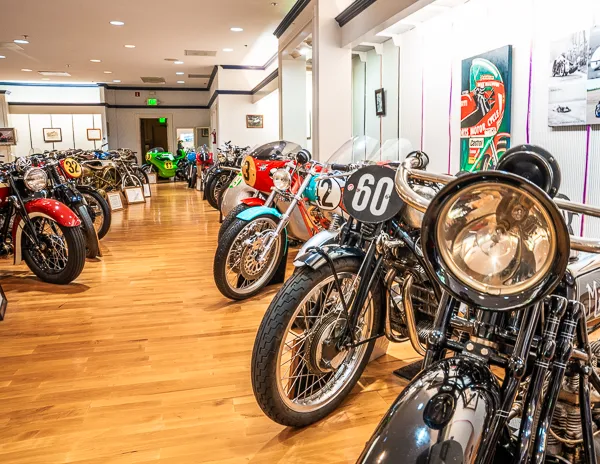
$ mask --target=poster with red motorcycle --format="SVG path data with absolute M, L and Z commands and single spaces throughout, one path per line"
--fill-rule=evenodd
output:
M 512 46 L 509 45 L 462 61 L 461 126 L 461 155 L 460 170 L 472 172 L 493 168 L 510 145 L 511 117 L 512 55 Z

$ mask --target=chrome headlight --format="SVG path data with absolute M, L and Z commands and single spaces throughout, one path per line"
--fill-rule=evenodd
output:
M 446 186 L 432 201 L 423 219 L 422 239 L 425 252 L 443 287 L 460 300 L 484 308 L 500 310 L 522 307 L 546 295 L 558 284 L 566 269 L 569 251 L 568 232 L 563 217 L 549 197 L 538 187 L 515 175 L 497 172 L 477 174 L 460 178 Z
M 275 188 L 279 190 L 289 190 L 291 183 L 291 177 L 289 173 L 286 169 L 278 169 L 273 172 L 272 177 Z
M 25 173 L 23 179 L 25 186 L 30 190 L 34 192 L 38 192 L 46 188 L 48 180 L 46 172 L 44 170 L 37 168 L 29 168 Z
M 236 158 L 235 154 L 233 153 L 228 153 L 226 156 L 228 162 L 234 162 Z

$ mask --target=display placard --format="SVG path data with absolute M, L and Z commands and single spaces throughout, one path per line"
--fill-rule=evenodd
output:
M 117 211 L 122 210 L 125 208 L 124 207 L 121 194 L 118 192 L 111 192 L 107 193 L 107 199 L 112 211 Z
M 156 173 L 148 173 L 148 180 L 150 184 L 156 184 L 157 182 L 157 177 Z
M 142 185 L 143 189 L 144 197 L 151 197 L 151 189 L 150 184 L 145 183 Z
M 138 187 L 127 187 L 122 190 L 125 195 L 126 200 L 128 204 L 145 203 L 145 198 L 144 193 L 142 187 L 136 186 Z

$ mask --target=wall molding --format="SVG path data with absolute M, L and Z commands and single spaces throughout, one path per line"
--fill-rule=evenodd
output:
M 277 68 L 262 81 L 258 84 L 251 90 L 251 94 L 253 95 L 260 91 L 263 88 L 278 77 L 279 73 Z
M 211 96 L 208 103 L 208 108 L 212 107 L 212 105 L 216 99 L 220 95 L 244 95 L 251 96 L 257 93 L 271 82 L 277 78 L 279 74 L 277 69 L 276 69 L 264 79 L 251 90 L 247 91 L 243 90 L 215 90 Z
M 53 107 L 100 107 L 122 109 L 161 109 L 209 109 L 209 106 L 201 105 L 197 105 L 193 106 L 189 105 L 161 105 L 157 106 L 137 105 L 107 104 L 109 103 L 59 103 L 45 102 L 41 103 L 29 102 L 8 102 L 8 106 L 30 106 Z
M 218 71 L 218 66 L 215 65 L 211 73 L 210 78 L 207 85 L 207 90 L 210 90 L 210 86 L 211 87 L 216 76 Z
M 45 83 L 23 82 L 8 82 L 0 81 L 0 85 L 4 86 L 25 87 L 60 87 L 83 88 L 96 88 L 100 86 L 100 84 L 79 84 L 57 83 Z
M 356 0 L 351 4 L 335 18 L 339 26 L 342 27 L 348 23 L 357 16 L 370 6 L 378 0 Z
M 285 17 L 275 30 L 273 34 L 279 39 L 285 32 L 293 22 L 309 4 L 311 0 L 297 0 Z
M 125 86 L 115 86 L 104 84 L 98 84 L 99 87 L 102 87 L 108 90 L 114 90 L 137 91 L 173 91 L 204 92 L 209 91 L 209 88 L 199 87 L 195 88 L 189 87 L 147 87 Z
M 229 70 L 257 70 L 264 71 L 272 64 L 277 60 L 279 54 L 274 54 L 263 66 L 245 65 L 220 65 L 221 68 Z

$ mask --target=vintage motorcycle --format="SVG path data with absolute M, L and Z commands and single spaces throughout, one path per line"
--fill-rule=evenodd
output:
M 224 191 L 235 177 L 240 170 L 240 166 L 242 161 L 250 147 L 240 147 L 231 145 L 231 142 L 226 142 L 224 148 L 218 150 L 217 156 L 212 167 L 208 171 L 206 177 L 204 193 L 205 198 L 212 207 L 218 210 Z
M 20 264 L 23 259 L 36 276 L 45 282 L 57 284 L 68 284 L 79 276 L 85 264 L 86 252 L 85 238 L 80 227 L 81 221 L 66 205 L 54 199 L 34 197 L 44 191 L 48 184 L 48 178 L 44 170 L 31 166 L 21 174 L 15 167 L 14 163 L 0 165 L 0 238 L 2 242 L 0 254 L 6 256 L 14 254 L 14 264 Z
M 188 182 L 188 188 L 195 188 L 198 181 L 200 183 L 198 190 L 204 191 L 205 181 L 207 172 L 213 164 L 213 154 L 209 151 L 208 146 L 204 145 L 196 148 L 196 164 L 193 170 L 190 174 L 190 178 Z
M 252 148 L 242 162 L 240 171 L 231 182 L 223 194 L 220 207 L 223 218 L 218 237 L 220 241 L 223 234 L 236 219 L 239 213 L 251 207 L 260 206 L 271 207 L 276 193 L 273 189 L 274 185 L 272 175 L 275 170 L 282 168 L 301 150 L 301 146 L 292 142 L 282 141 L 277 141 Z
M 510 149 L 499 163 L 498 170 L 456 177 L 423 172 L 411 160 L 398 168 L 395 178 L 395 189 L 405 204 L 423 213 L 421 237 L 426 265 L 442 289 L 433 327 L 429 332 L 422 371 L 409 383 L 387 412 L 357 462 L 374 464 L 435 462 L 486 463 L 596 463 L 600 378 L 598 368 L 600 342 L 589 342 L 589 334 L 600 326 L 597 283 L 600 278 L 599 241 L 570 236 L 567 225 L 559 209 L 600 217 L 600 209 L 555 198 L 560 184 L 560 171 L 553 155 L 538 147 L 523 145 Z M 432 200 L 425 198 L 410 188 L 410 179 L 447 184 Z M 351 308 L 360 307 L 362 280 Z M 372 272 L 379 272 L 373 259 L 364 266 Z
M 146 163 L 142 166 L 142 170 L 147 173 L 156 173 L 159 177 L 164 178 L 181 177 L 180 163 L 184 163 L 187 158 L 187 153 L 183 150 L 179 151 L 175 154 L 166 151 L 161 147 L 157 147 L 148 151 L 145 156 Z

